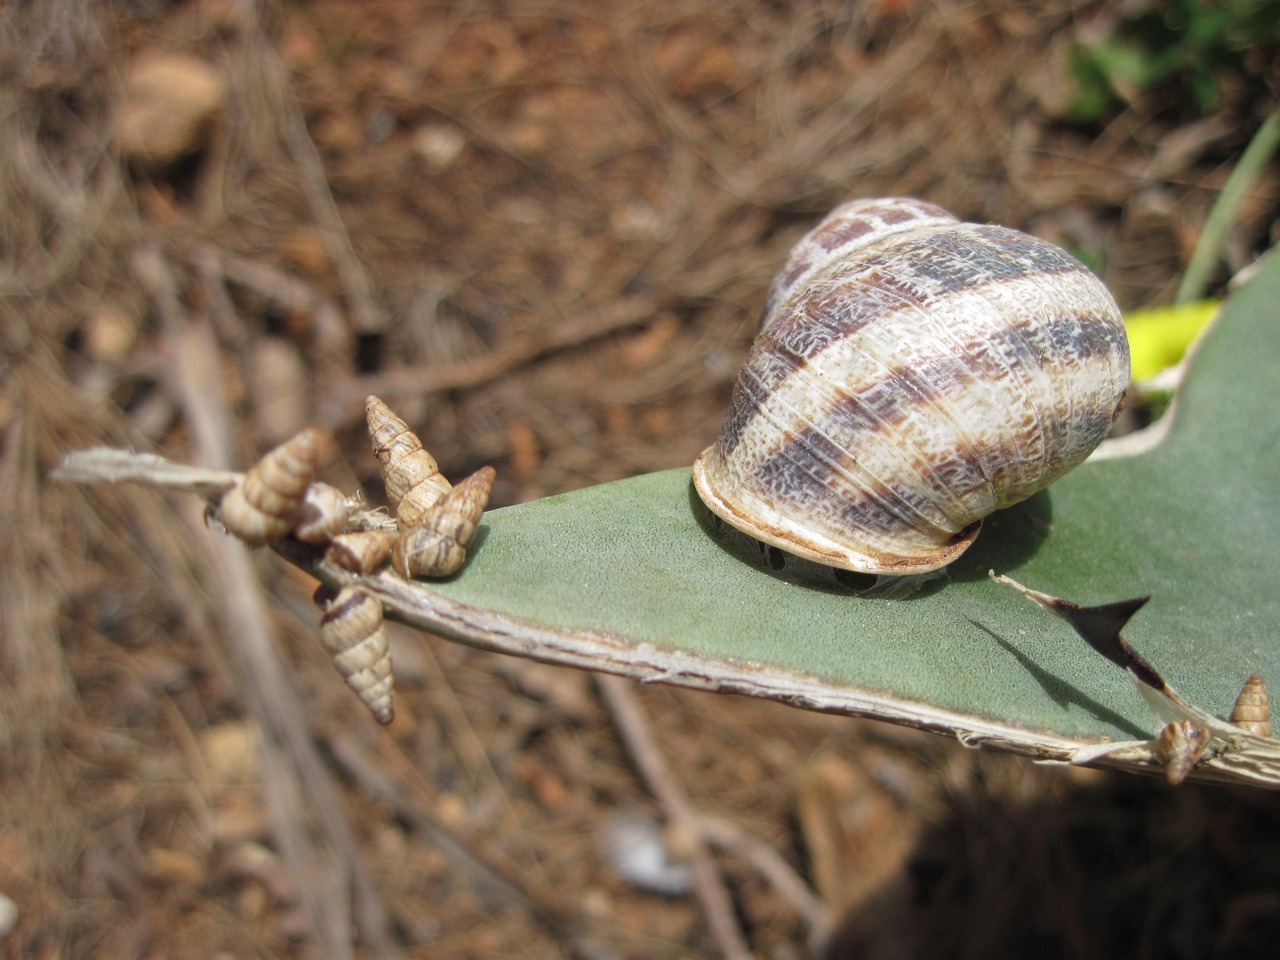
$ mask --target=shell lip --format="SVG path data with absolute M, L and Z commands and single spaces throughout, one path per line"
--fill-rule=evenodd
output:
M 982 520 L 977 520 L 929 553 L 909 555 L 893 554 L 854 544 L 835 543 L 825 538 L 798 539 L 794 533 L 774 527 L 746 513 L 719 493 L 708 476 L 706 461 L 715 449 L 714 445 L 702 452 L 693 465 L 693 481 L 700 499 L 712 512 L 741 532 L 794 555 L 824 565 L 866 574 L 901 576 L 931 572 L 946 566 L 955 560 L 971 546 L 981 530 Z

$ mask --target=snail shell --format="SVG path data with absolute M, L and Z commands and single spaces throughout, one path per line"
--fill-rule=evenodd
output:
M 711 510 L 737 529 L 791 553 L 834 567 L 875 574 L 914 574 L 938 569 L 957 558 L 975 539 L 984 516 L 1029 497 L 1084 460 L 1105 436 L 1130 382 L 1128 347 L 1120 311 L 1100 281 L 1066 252 L 1040 239 L 1000 226 L 963 223 L 939 207 L 914 199 L 856 200 L 839 207 L 798 243 L 770 290 L 760 332 L 737 381 L 720 437 L 693 466 L 696 491 Z
M 458 571 L 465 561 L 467 549 L 476 535 L 478 521 L 486 508 L 495 476 L 494 468 L 485 466 L 456 485 L 421 517 L 415 526 L 403 533 L 396 542 L 392 552 L 392 567 L 405 578 L 449 576 Z
M 261 545 L 288 535 L 302 518 L 305 494 L 314 477 L 322 449 L 329 436 L 322 429 L 311 426 L 266 454 L 223 498 L 218 510 L 220 520 L 227 530 L 251 545 Z
M 1269 708 L 1269 698 L 1263 678 L 1257 674 L 1252 674 L 1246 681 L 1230 713 L 1229 720 L 1232 724 L 1257 736 L 1268 738 L 1272 736 Z
M 366 418 L 375 456 L 380 461 L 388 500 L 397 515 L 398 526 L 403 531 L 415 525 L 424 513 L 452 488 L 440 472 L 437 462 L 425 449 L 421 441 L 404 420 L 395 414 L 380 398 L 370 395 L 366 401 Z
M 299 520 L 293 532 L 297 539 L 307 543 L 326 544 L 344 532 L 349 517 L 350 509 L 347 497 L 340 489 L 324 483 L 312 483 L 305 491 Z
M 321 622 L 321 639 L 335 666 L 347 683 L 373 713 L 379 724 L 389 724 L 394 718 L 392 692 L 394 680 L 388 640 L 383 620 L 383 606 L 379 599 L 359 587 L 348 586 L 341 589 L 327 606 Z
M 339 566 L 353 573 L 366 574 L 375 572 L 387 562 L 397 538 L 393 532 L 385 530 L 367 530 L 340 534 L 331 540 L 326 551 L 326 557 Z
M 1183 782 L 1195 766 L 1205 755 L 1212 741 L 1211 731 L 1193 721 L 1184 719 L 1167 723 L 1161 730 L 1157 739 L 1156 755 L 1163 765 L 1168 784 L 1175 786 Z

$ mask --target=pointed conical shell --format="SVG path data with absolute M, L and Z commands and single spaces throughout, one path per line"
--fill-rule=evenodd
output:
M 424 448 L 421 441 L 404 420 L 399 417 L 379 398 L 371 395 L 366 399 L 366 417 L 374 454 L 382 465 L 383 478 L 389 503 L 396 511 L 403 530 L 450 489 L 451 485 L 440 473 L 437 462 Z
M 1246 681 L 1229 717 L 1231 723 L 1259 737 L 1272 737 L 1269 710 L 1269 698 L 1264 680 L 1259 674 L 1252 674 Z
M 301 518 L 305 494 L 314 477 L 323 446 L 327 441 L 327 432 L 312 426 L 266 454 L 223 499 L 219 507 L 219 517 L 227 530 L 249 544 L 258 545 L 282 538 L 290 533 Z
M 337 669 L 349 686 L 373 713 L 379 724 L 389 724 L 394 718 L 392 694 L 394 680 L 388 640 L 384 624 L 382 602 L 371 594 L 357 587 L 348 586 L 341 589 L 327 607 L 321 622 L 321 638 Z
M 326 557 L 339 566 L 353 573 L 364 574 L 375 572 L 387 563 L 397 538 L 394 533 L 384 530 L 348 532 L 333 538 L 326 552 Z
M 448 576 L 458 571 L 465 561 L 467 548 L 474 538 L 478 523 L 486 507 L 495 477 L 495 469 L 486 466 L 463 480 L 423 515 L 416 525 L 401 535 L 392 552 L 392 567 L 405 578 Z
M 1129 352 L 1120 310 L 1101 282 L 1066 252 L 1038 238 L 997 226 L 962 223 L 931 204 L 892 198 L 840 206 L 803 240 L 774 285 L 761 331 L 739 376 L 720 437 L 694 464 L 694 485 L 709 509 L 746 534 L 817 563 L 868 573 L 909 574 L 939 569 L 959 556 L 974 540 L 985 515 L 1030 497 L 1085 459 L 1105 436 L 1129 382 Z

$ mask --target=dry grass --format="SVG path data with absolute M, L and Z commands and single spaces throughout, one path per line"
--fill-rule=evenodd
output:
M 1092 256 L 1126 306 L 1167 300 L 1208 206 L 1254 126 L 1254 103 L 1239 97 L 1196 123 L 1161 94 L 1137 99 L 1092 128 L 1063 122 L 1064 66 L 1076 34 L 1106 24 L 1107 6 L 1083 3 L 825 3 L 443 4 L 322 0 L 255 18 L 253 5 L 211 0 L 157 7 L 42 0 L 3 11 L 0 159 L 0 389 L 3 633 L 0 643 L 0 889 L 21 912 L 0 947 L 15 956 L 296 956 L 391 953 L 440 956 L 688 956 L 713 952 L 694 904 L 640 894 L 607 872 L 595 836 L 612 812 L 652 807 L 587 679 L 416 637 L 399 637 L 400 718 L 388 734 L 373 731 L 318 650 L 309 584 L 265 555 L 250 560 L 270 602 L 256 661 L 236 620 L 242 605 L 196 505 L 140 491 L 56 488 L 44 478 L 64 450 L 108 442 L 195 460 L 212 428 L 241 462 L 307 420 L 321 419 L 343 439 L 329 479 L 377 491 L 359 409 L 370 385 L 392 394 L 454 477 L 489 461 L 499 467 L 498 502 L 511 502 L 690 461 L 714 433 L 771 273 L 789 244 L 821 211 L 850 195 L 922 193 L 966 216 L 1033 229 Z M 1266 798 L 1032 767 L 921 737 L 750 702 L 647 688 L 641 699 L 694 806 L 768 842 L 847 913 L 838 956 L 1266 956 L 1280 918 L 1276 814 Z M 161 171 L 125 162 L 111 136 L 129 63 L 152 49 L 194 53 L 221 71 L 229 96 L 196 155 Z M 735 910 L 755 954 L 805 956 L 804 924 L 742 854 L 722 858 Z M 1268 241 L 1280 204 L 1274 168 L 1249 197 L 1229 255 L 1242 262 Z M 155 255 L 177 285 L 169 318 L 139 262 Z M 829 825 L 805 847 L 800 815 Z M 278 679 L 250 681 L 261 663 L 286 665 Z M 183 356 L 199 362 L 188 379 L 173 374 Z

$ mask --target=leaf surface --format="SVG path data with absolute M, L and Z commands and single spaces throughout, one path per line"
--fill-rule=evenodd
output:
M 1163 441 L 1139 455 L 1092 460 L 1032 500 L 989 518 L 976 544 L 939 579 L 907 599 L 886 599 L 834 582 L 796 582 L 794 564 L 781 573 L 729 546 L 695 496 L 687 468 L 652 474 L 489 512 L 465 570 L 448 582 L 408 586 L 385 574 L 375 583 L 393 615 L 456 638 L 547 659 L 708 688 L 754 693 L 831 711 L 884 717 L 1048 757 L 1063 757 L 1066 744 L 1151 737 L 1159 726 L 1124 674 L 1084 645 L 1065 625 L 986 577 L 990 568 L 1050 593 L 1087 605 L 1151 594 L 1125 634 L 1191 702 L 1225 717 L 1244 678 L 1255 671 L 1280 682 L 1280 600 L 1274 556 L 1280 537 L 1276 491 L 1280 468 L 1280 257 L 1272 256 L 1231 300 L 1197 349 Z

